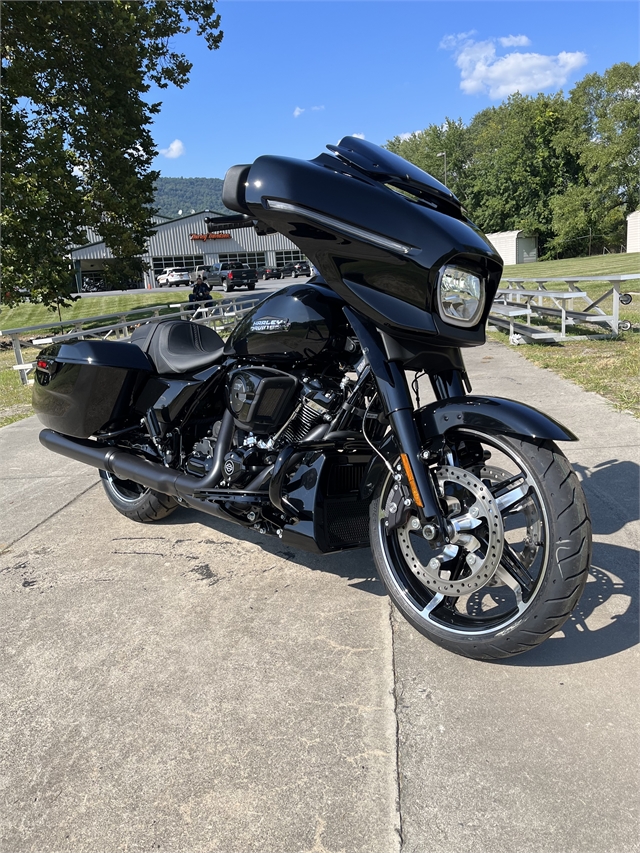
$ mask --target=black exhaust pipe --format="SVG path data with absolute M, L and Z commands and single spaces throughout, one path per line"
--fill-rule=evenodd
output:
M 40 432 L 39 439 L 42 445 L 52 451 L 74 460 L 108 472 L 123 480 L 130 480 L 160 493 L 180 498 L 191 496 L 196 492 L 214 488 L 218 485 L 222 472 L 224 457 L 230 448 L 233 432 L 233 418 L 230 412 L 226 411 L 222 421 L 220 432 L 215 446 L 212 470 L 202 478 L 195 477 L 177 472 L 160 464 L 144 459 L 126 451 L 111 447 L 99 447 L 96 442 L 67 437 L 47 428 Z

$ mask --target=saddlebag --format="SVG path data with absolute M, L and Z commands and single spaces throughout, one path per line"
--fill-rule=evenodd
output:
M 45 426 L 65 435 L 86 438 L 102 430 L 120 425 L 126 420 L 138 390 L 153 371 L 150 361 L 141 349 L 128 343 L 86 340 L 69 343 L 55 344 L 43 350 L 37 357 L 32 399 L 34 411 Z

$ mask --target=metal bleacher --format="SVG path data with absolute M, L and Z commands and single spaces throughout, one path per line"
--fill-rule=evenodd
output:
M 619 304 L 628 304 L 632 298 L 630 294 L 620 293 L 620 283 L 640 278 L 640 274 L 554 278 L 518 279 L 503 279 L 503 286 L 498 290 L 489 318 L 489 325 L 508 330 L 511 344 L 538 342 L 552 342 L 598 338 L 611 338 L 631 325 L 619 319 Z M 596 300 L 591 300 L 585 291 L 579 288 L 580 283 L 604 281 L 611 285 L 610 289 Z M 531 319 L 545 319 L 560 320 L 560 330 L 533 323 Z M 567 328 L 577 325 L 592 326 L 593 331 L 586 329 L 579 334 L 568 334 Z M 600 306 L 612 296 L 612 313 L 608 314 Z M 552 284 L 565 284 L 568 289 L 547 289 Z

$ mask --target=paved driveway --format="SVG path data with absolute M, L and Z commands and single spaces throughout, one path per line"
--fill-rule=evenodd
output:
M 94 471 L 44 451 L 37 442 L 38 424 L 33 418 L 0 430 L 3 550 L 0 556 L 1 706 L 0 847 L 1 851 L 180 851 L 352 853 L 638 853 L 638 795 L 638 422 L 596 396 L 526 362 L 516 351 L 490 343 L 467 358 L 475 391 L 523 400 L 552 414 L 580 435 L 580 443 L 563 446 L 583 479 L 594 522 L 594 563 L 582 601 L 566 627 L 538 650 L 504 663 L 476 663 L 445 652 L 416 633 L 390 608 L 366 550 L 320 559 L 219 521 L 181 510 L 159 525 L 140 527 L 118 516 L 103 496 Z

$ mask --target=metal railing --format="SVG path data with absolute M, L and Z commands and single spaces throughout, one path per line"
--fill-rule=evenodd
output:
M 57 334 L 31 339 L 32 345 L 40 346 L 77 340 L 92 339 L 127 341 L 134 329 L 143 324 L 160 322 L 169 319 L 182 319 L 210 326 L 220 333 L 228 332 L 239 319 L 259 302 L 261 298 L 231 297 L 207 307 L 206 302 L 170 304 L 169 308 L 179 308 L 175 312 L 160 314 L 168 306 L 162 305 L 109 314 L 4 330 L 0 330 L 0 335 L 11 338 L 16 363 L 12 369 L 19 370 L 22 384 L 29 384 L 28 373 L 36 364 L 23 361 L 20 338 L 41 330 L 61 330 Z M 102 325 L 94 326 L 102 320 L 111 321 Z M 72 331 L 63 330 L 70 327 Z

